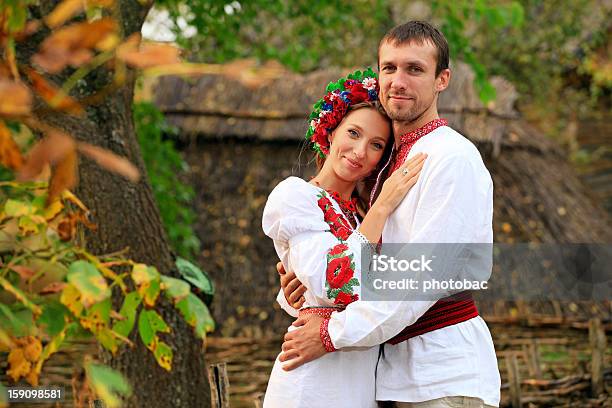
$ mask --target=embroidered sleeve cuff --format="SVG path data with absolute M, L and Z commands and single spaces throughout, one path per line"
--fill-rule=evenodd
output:
M 372 243 L 358 230 L 354 230 L 353 233 L 357 242 L 360 244 L 365 244 L 369 246 L 373 252 L 376 252 L 376 244 Z
M 333 344 L 330 337 L 328 330 L 329 318 L 322 320 L 320 327 L 320 336 L 322 343 L 324 347 L 327 352 L 332 352 L 336 351 L 336 349 Z

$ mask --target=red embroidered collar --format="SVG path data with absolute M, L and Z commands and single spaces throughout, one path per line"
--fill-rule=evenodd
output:
M 439 119 L 435 119 L 429 122 L 423 126 L 415 130 L 409 132 L 405 134 L 400 137 L 400 147 L 404 144 L 414 144 L 417 140 L 441 126 L 447 126 L 448 124 L 447 120 L 440 118 Z
M 447 120 L 439 118 L 440 119 L 434 119 L 423 126 L 417 129 L 400 136 L 400 143 L 399 147 L 396 151 L 391 168 L 391 173 L 392 173 L 403 164 L 409 153 L 413 145 L 422 137 L 430 133 L 441 126 L 447 126 L 448 124 Z
M 346 213 L 354 213 L 357 211 L 356 204 L 357 201 L 355 197 L 348 200 L 343 199 L 338 192 L 331 190 L 325 190 L 339 205 L 342 210 Z

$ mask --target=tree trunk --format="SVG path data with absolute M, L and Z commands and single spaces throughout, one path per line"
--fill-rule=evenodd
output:
M 163 274 L 178 276 L 162 223 L 145 170 L 133 124 L 132 109 L 135 73 L 129 70 L 126 82 L 97 106 L 88 107 L 86 117 L 78 118 L 42 109 L 35 110 L 35 115 L 44 122 L 63 129 L 76 138 L 112 151 L 127 158 L 141 170 L 143 177 L 137 185 L 121 177 L 103 170 L 90 160 L 82 158 L 79 167 L 80 182 L 76 194 L 91 211 L 94 223 L 98 226 L 96 231 L 86 231 L 84 236 L 87 249 L 95 254 L 105 254 L 129 248 L 127 256 L 135 261 L 153 265 Z M 125 404 L 131 407 L 205 407 L 210 405 L 210 392 L 202 343 L 170 303 L 159 298 L 158 310 L 172 330 L 170 334 L 161 337 L 173 350 L 172 372 L 167 372 L 158 365 L 152 353 L 144 347 L 135 328 L 130 338 L 135 344 L 134 348 L 123 346 L 116 356 L 103 355 L 110 365 L 118 369 L 125 375 L 132 387 L 133 395 Z M 121 0 L 121 25 L 125 37 L 140 30 L 149 8 L 135 0 Z M 105 86 L 113 76 L 105 67 L 88 74 L 85 83 L 72 93 L 77 97 L 91 94 Z M 20 61 L 26 62 L 39 44 L 40 36 L 19 47 Z M 32 13 L 38 17 L 46 15 L 58 2 L 44 1 Z M 57 77 L 57 83 L 61 84 L 65 77 Z

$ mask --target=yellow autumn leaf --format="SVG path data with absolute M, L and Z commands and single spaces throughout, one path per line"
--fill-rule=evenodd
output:
M 26 161 L 18 173 L 18 180 L 23 181 L 33 179 L 41 173 L 47 164 L 54 165 L 66 156 L 70 152 L 75 150 L 75 142 L 70 136 L 58 130 L 54 130 L 49 132 L 47 136 L 35 144 L 30 150 L 27 155 Z
M 140 173 L 136 166 L 131 163 L 130 161 L 107 150 L 90 144 L 81 142 L 77 146 L 78 151 L 82 154 L 87 156 L 96 162 L 101 166 L 108 170 L 116 173 L 135 183 L 140 179 Z
M 18 382 L 19 378 L 24 377 L 30 372 L 31 368 L 31 363 L 25 357 L 24 348 L 15 348 L 9 353 L 8 357 L 8 361 L 9 369 L 7 370 L 7 374 L 14 382 Z
M 71 203 L 74 204 L 85 213 L 89 213 L 89 211 L 87 207 L 72 193 L 70 191 L 66 190 L 61 195 L 62 200 L 66 200 Z
M 40 232 L 40 228 L 47 222 L 42 216 L 31 215 L 29 216 L 23 216 L 19 218 L 18 226 L 23 235 L 34 234 Z
M 66 306 L 75 316 L 80 316 L 84 307 L 80 301 L 81 295 L 77 288 L 71 284 L 67 284 L 64 288 L 60 296 L 60 302 Z
M 37 373 L 35 367 L 32 367 L 30 371 L 25 377 L 26 380 L 31 386 L 36 387 L 39 385 L 39 373 Z
M 76 115 L 80 115 L 84 113 L 83 107 L 74 99 L 68 95 L 67 95 L 59 88 L 48 81 L 39 73 L 32 69 L 26 69 L 26 73 L 32 84 L 32 87 L 52 108 L 70 113 Z
M 76 186 L 78 181 L 78 164 L 76 150 L 70 150 L 63 159 L 61 159 L 53 169 L 51 179 L 49 184 L 47 200 L 47 204 L 52 202 L 65 190 L 69 190 Z
M 77 14 L 82 11 L 85 3 L 83 0 L 65 0 L 55 7 L 55 9 L 44 18 L 45 22 L 49 28 L 55 28 L 65 23 L 69 19 Z
M 110 295 L 110 290 L 106 281 L 94 265 L 86 261 L 78 260 L 70 264 L 67 277 L 67 281 L 76 287 L 81 296 L 80 300 L 84 307 L 88 307 L 108 298 Z
M 160 278 L 160 275 L 156 268 L 145 264 L 139 263 L 133 266 L 132 273 L 132 278 L 137 285 L 141 285 L 145 283 L 148 283 L 152 281 Z
M 38 377 L 42 369 L 42 366 L 47 359 L 58 350 L 60 346 L 63 342 L 65 338 L 68 327 L 66 326 L 62 331 L 55 336 L 47 343 L 43 349 L 39 359 L 36 365 L 33 370 L 34 374 Z
M 23 165 L 23 158 L 19 148 L 13 139 L 10 131 L 2 120 L 0 120 L 0 164 L 10 169 L 17 170 Z
M 41 308 L 37 305 L 31 302 L 27 297 L 20 289 L 16 287 L 7 280 L 0 276 L 0 286 L 13 295 L 20 302 L 34 313 L 34 315 L 39 316 L 42 312 Z
M 9 116 L 15 116 L 26 115 L 30 113 L 32 101 L 32 96 L 28 88 L 24 84 L 15 82 L 15 81 L 0 78 L 0 115 Z
M 61 200 L 55 200 L 49 204 L 45 209 L 43 215 L 46 221 L 49 221 L 53 219 L 64 209 L 64 205 Z
M 89 22 L 81 22 L 72 24 L 61 28 L 55 31 L 43 41 L 39 49 L 39 52 L 32 57 L 32 61 L 50 73 L 55 74 L 60 72 L 67 66 L 78 67 L 90 61 L 94 55 L 92 49 L 105 40 L 107 36 L 117 32 L 118 28 L 117 23 L 113 18 L 107 17 Z
M 26 359 L 31 362 L 36 362 L 40 357 L 42 350 L 42 344 L 39 338 L 32 336 L 28 336 L 26 339 L 26 343 L 24 347 L 24 354 Z

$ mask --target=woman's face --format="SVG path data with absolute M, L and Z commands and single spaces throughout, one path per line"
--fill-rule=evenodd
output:
M 363 107 L 350 112 L 346 115 L 340 124 L 330 135 L 330 151 L 325 164 L 327 166 L 331 166 L 335 174 L 344 181 L 358 181 L 369 175 L 374 169 L 380 160 L 390 137 L 390 126 L 387 120 L 375 108 Z

